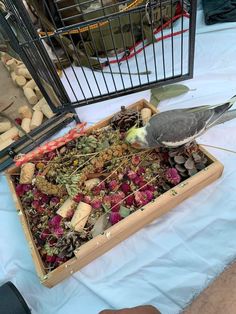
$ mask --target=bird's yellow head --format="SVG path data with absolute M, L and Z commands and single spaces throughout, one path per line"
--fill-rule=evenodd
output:
M 132 147 L 137 148 L 144 148 L 145 146 L 145 140 L 144 136 L 145 136 L 143 128 L 137 128 L 136 125 L 127 131 L 125 141 L 130 144 Z

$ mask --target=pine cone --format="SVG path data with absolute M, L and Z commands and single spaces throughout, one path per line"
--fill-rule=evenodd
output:
M 181 176 L 183 177 L 187 177 L 192 176 L 206 167 L 208 163 L 208 161 L 204 154 L 199 151 L 197 152 L 193 152 L 191 156 L 187 154 L 183 153 L 183 151 L 174 150 L 170 150 L 169 153 L 169 162 L 171 166 L 176 168 Z
M 118 129 L 122 132 L 124 132 L 128 130 L 133 126 L 134 126 L 136 123 L 138 127 L 142 126 L 142 120 L 140 114 L 137 110 L 133 109 L 126 109 L 125 106 L 121 106 L 121 111 L 115 114 L 111 120 L 110 123 L 113 129 Z

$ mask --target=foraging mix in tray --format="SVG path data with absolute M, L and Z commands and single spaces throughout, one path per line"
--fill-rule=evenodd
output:
M 150 150 L 138 150 L 125 143 L 125 131 L 135 124 L 141 125 L 147 123 L 147 108 L 139 114 L 136 110 L 122 108 L 120 112 L 111 119 L 110 125 L 83 135 L 59 148 L 24 164 L 21 169 L 19 174 L 12 175 L 16 192 L 20 199 L 32 234 L 46 271 L 49 272 L 65 262 L 74 256 L 74 250 L 93 238 L 102 233 L 110 227 L 150 202 L 182 181 L 208 166 L 209 161 L 196 144 L 187 148 Z

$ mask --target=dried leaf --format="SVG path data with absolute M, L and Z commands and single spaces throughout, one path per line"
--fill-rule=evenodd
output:
M 91 233 L 93 237 L 93 238 L 102 233 L 106 228 L 109 222 L 108 217 L 109 219 L 109 213 L 104 213 L 106 214 L 101 215 L 96 222 L 91 232 Z
M 129 216 L 130 212 L 130 209 L 123 206 L 121 206 L 119 212 L 121 216 L 121 217 L 125 218 L 125 217 Z
M 155 106 L 157 107 L 160 102 L 161 101 L 152 94 L 151 95 L 150 103 Z
M 188 158 L 184 165 L 186 169 L 190 170 L 194 169 L 195 165 L 193 160 L 190 156 L 190 158 Z
M 164 86 L 160 87 L 151 89 L 151 100 L 153 99 L 155 100 L 156 98 L 159 102 L 162 100 L 163 100 L 179 96 L 189 91 L 189 88 L 186 86 L 182 84 L 176 84 L 172 85 Z M 151 102 L 152 104 L 152 101 Z
M 174 157 L 174 161 L 178 164 L 184 164 L 186 160 L 183 156 L 179 155 L 178 155 Z

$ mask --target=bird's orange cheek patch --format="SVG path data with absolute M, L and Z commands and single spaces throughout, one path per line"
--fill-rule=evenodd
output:
M 141 145 L 137 143 L 133 143 L 131 146 L 134 148 L 138 148 L 136 149 L 141 148 Z

